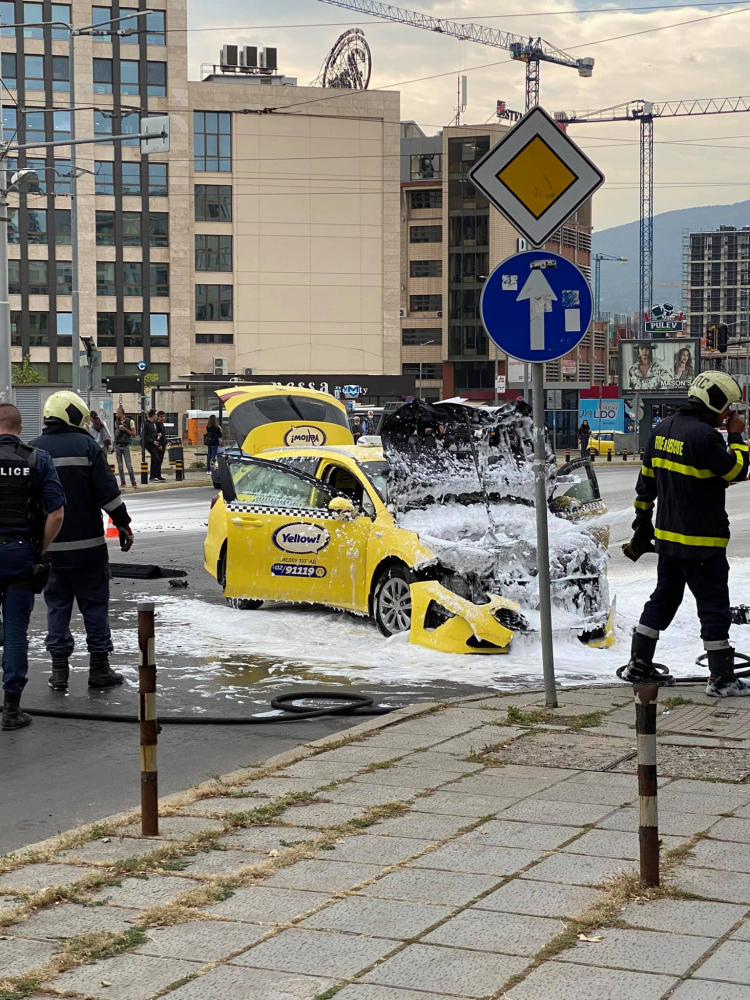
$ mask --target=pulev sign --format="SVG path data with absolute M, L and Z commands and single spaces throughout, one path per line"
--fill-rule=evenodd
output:
M 327 546 L 330 540 L 330 534 L 326 529 L 316 525 L 301 523 L 292 523 L 279 528 L 273 533 L 272 540 L 275 546 L 283 551 L 296 554 L 317 553 Z

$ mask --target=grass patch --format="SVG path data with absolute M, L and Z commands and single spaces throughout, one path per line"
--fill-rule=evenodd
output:
M 141 945 L 146 943 L 147 938 L 143 930 L 136 928 L 131 928 L 121 933 L 105 932 L 93 932 L 68 939 L 64 942 L 59 956 L 64 967 L 70 967 L 84 963 L 88 964 L 97 961 L 114 957 Z
M 41 988 L 38 980 L 34 979 L 25 979 L 19 981 L 10 989 L 4 989 L 0 988 L 0 1000 L 22 1000 Z
M 545 709 L 534 709 L 526 711 L 517 706 L 510 706 L 507 710 L 505 723 L 509 725 L 533 725 L 545 722 L 550 722 L 555 718 L 554 714 Z
M 578 731 L 585 728 L 601 726 L 605 713 L 599 710 L 595 710 L 575 717 L 568 727 L 570 730 Z
M 668 710 L 685 705 L 692 705 L 696 703 L 691 699 L 678 695 L 664 700 L 661 704 L 661 708 Z
M 289 807 L 314 800 L 314 794 L 310 792 L 293 792 L 275 801 L 268 805 L 260 806 L 248 811 L 226 813 L 223 818 L 232 828 L 245 828 L 253 826 L 266 824 L 275 819 Z
M 325 991 L 316 995 L 312 1000 L 329 1000 L 342 990 L 345 984 L 337 985 L 331 987 Z M 2 1000 L 1 995 L 0 1000 Z
M 392 768 L 396 766 L 396 760 L 390 760 L 386 761 L 373 763 L 367 766 L 362 773 L 369 773 L 378 770 L 383 770 Z

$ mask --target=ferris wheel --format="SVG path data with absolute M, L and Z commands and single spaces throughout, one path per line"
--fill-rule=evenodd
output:
M 368 88 L 371 72 L 371 52 L 362 30 L 357 28 L 347 30 L 338 38 L 328 55 L 318 76 L 312 85 L 333 88 L 357 90 L 364 90 Z

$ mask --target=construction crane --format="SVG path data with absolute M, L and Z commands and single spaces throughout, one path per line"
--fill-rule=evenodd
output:
M 671 118 L 689 116 L 703 116 L 750 111 L 750 97 L 729 97 L 658 102 L 636 100 L 595 111 L 556 112 L 554 118 L 565 127 L 569 125 L 623 121 L 640 121 L 640 185 L 639 278 L 639 331 L 652 306 L 653 292 L 653 230 L 654 208 L 653 123 L 656 118 Z
M 594 317 L 598 322 L 600 319 L 601 278 L 601 261 L 615 261 L 621 263 L 627 262 L 627 258 L 623 256 L 615 256 L 602 253 L 598 253 L 594 255 L 595 267 L 594 296 L 595 305 L 594 308 Z
M 419 12 L 403 9 L 373 0 L 319 0 L 331 5 L 407 25 L 492 47 L 509 51 L 512 59 L 526 63 L 526 87 L 525 106 L 527 110 L 539 103 L 539 69 L 541 61 L 576 69 L 581 77 L 589 78 L 593 75 L 594 58 L 575 58 L 539 37 L 535 38 L 503 32 L 481 24 L 456 22 L 433 17 Z

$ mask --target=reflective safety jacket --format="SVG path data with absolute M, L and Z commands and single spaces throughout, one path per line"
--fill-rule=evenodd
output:
M 46 450 L 51 455 L 54 467 L 64 488 L 68 503 L 62 529 L 48 549 L 53 569 L 65 569 L 105 567 L 109 561 L 102 517 L 102 511 L 111 518 L 117 528 L 128 525 L 131 519 L 127 512 L 114 476 L 108 466 L 104 453 L 87 430 L 60 423 L 51 423 L 45 426 L 42 436 L 30 442 L 31 446 Z
M 644 455 L 643 466 L 637 482 L 635 506 L 642 510 L 652 510 L 657 499 L 655 530 L 657 552 L 682 558 L 705 559 L 725 550 L 730 537 L 728 517 L 725 508 L 725 492 L 728 484 L 746 478 L 748 470 L 748 447 L 738 433 L 728 434 L 728 444 L 719 432 L 707 422 L 700 407 L 688 403 L 674 415 L 661 422 L 652 433 Z

